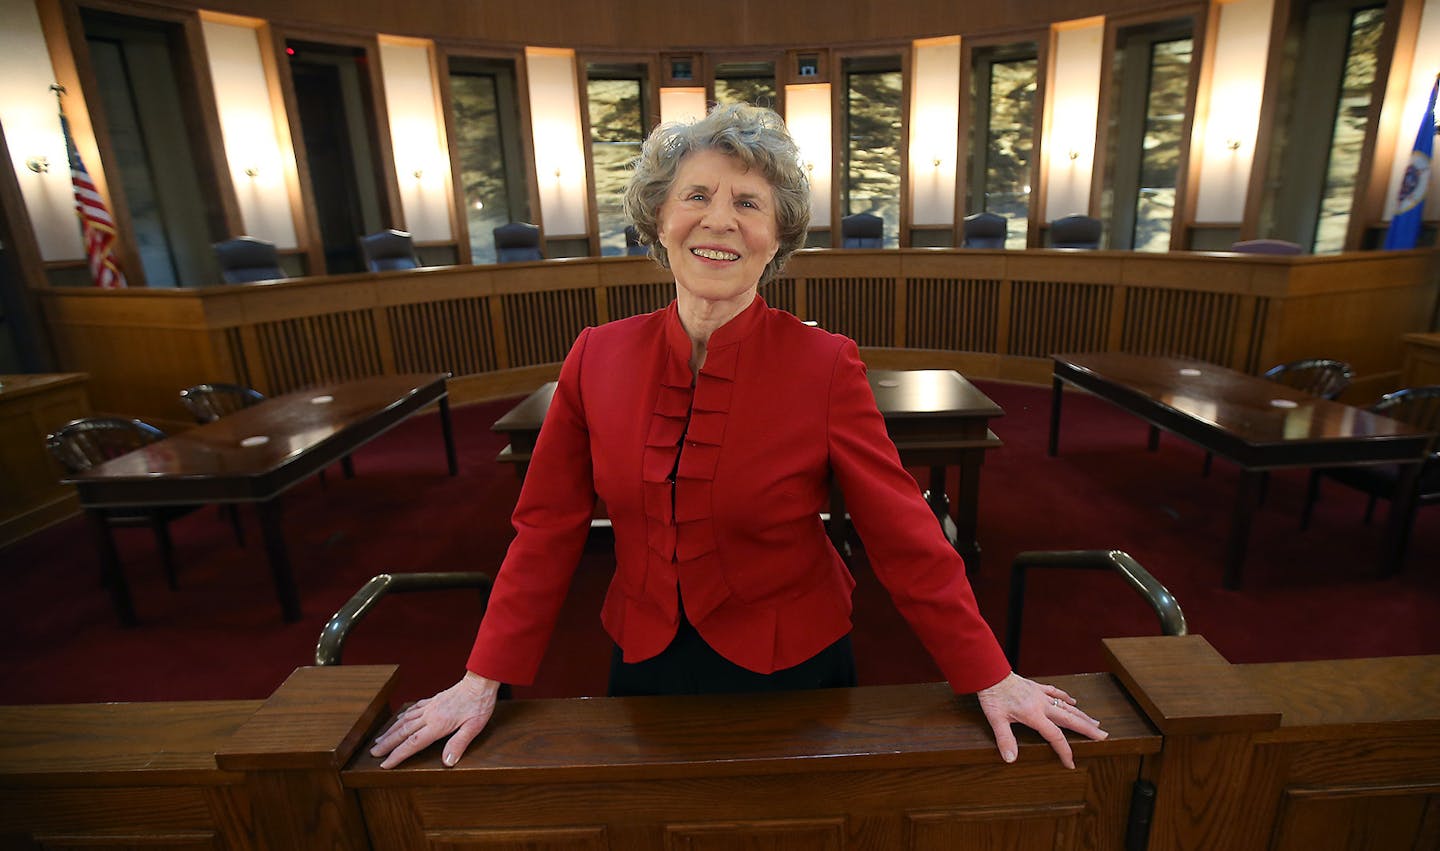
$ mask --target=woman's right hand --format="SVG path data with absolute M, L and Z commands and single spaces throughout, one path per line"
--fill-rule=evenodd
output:
M 500 683 L 468 672 L 458 683 L 432 697 L 418 701 L 399 714 L 389 728 L 376 739 L 370 751 L 372 756 L 384 758 L 381 768 L 392 768 L 447 735 L 454 733 L 445 746 L 442 759 L 446 767 L 455 765 L 471 743 L 486 726 L 493 713 Z

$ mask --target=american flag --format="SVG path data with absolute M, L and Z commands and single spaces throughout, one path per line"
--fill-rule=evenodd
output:
M 115 256 L 116 233 L 113 220 L 103 199 L 89 175 L 75 145 L 62 107 L 60 113 L 60 121 L 66 142 L 77 211 L 81 224 L 89 267 L 96 286 L 103 288 L 125 288 L 127 282 Z

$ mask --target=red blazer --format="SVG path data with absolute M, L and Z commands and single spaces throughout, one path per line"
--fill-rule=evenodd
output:
M 809 327 L 757 297 L 751 306 L 711 335 L 703 368 L 692 384 L 691 346 L 675 307 L 583 330 L 566 359 L 512 519 L 516 534 L 498 575 L 467 666 L 473 672 L 508 683 L 532 682 L 581 554 L 597 494 L 603 499 L 613 524 L 617 566 L 602 609 L 602 624 L 632 662 L 661 653 L 676 634 L 680 597 L 687 616 L 710 646 L 744 668 L 767 673 L 804 661 L 850 631 L 852 576 L 829 540 L 818 514 L 827 507 L 831 473 L 837 478 L 872 567 L 957 693 L 994 685 L 1011 670 L 992 633 L 979 614 L 958 553 L 946 542 L 913 477 L 901 467 L 852 340 Z

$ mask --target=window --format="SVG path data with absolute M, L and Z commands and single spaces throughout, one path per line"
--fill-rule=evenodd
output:
M 602 257 L 626 254 L 625 229 L 629 222 L 623 212 L 623 192 L 647 131 L 646 74 L 644 65 L 607 65 L 589 64 L 587 68 L 586 96 L 590 131 L 590 150 L 594 180 L 594 193 L 600 251 Z
M 193 141 L 204 136 L 193 123 L 200 110 L 187 93 L 193 88 L 181 77 L 182 57 L 189 55 L 180 26 L 164 22 L 116 15 L 84 8 L 80 9 L 89 53 L 95 71 L 100 107 L 105 118 L 117 172 L 109 177 L 118 183 L 142 269 L 126 270 L 131 286 L 173 287 L 202 285 L 220 280 L 210 244 L 225 231 L 215 192 L 204 189 L 216 180 L 215 173 L 203 174 Z
M 519 132 L 519 114 L 513 61 L 505 59 L 484 59 L 469 57 L 452 57 L 450 61 L 450 80 L 453 124 L 456 132 L 455 146 L 460 165 L 460 186 L 465 206 L 468 237 L 473 263 L 495 263 L 497 258 L 492 230 L 509 222 L 531 220 Z
M 374 140 L 378 135 L 365 49 L 358 47 L 289 40 L 286 44 L 297 109 L 324 254 L 325 271 L 331 274 L 360 271 L 364 269 L 356 237 L 382 229 L 391 217 L 384 213 L 378 175 L 383 174 Z
M 778 109 L 777 91 L 773 62 L 734 62 L 717 64 L 714 84 L 715 100 L 717 105 L 740 103 Z
M 1281 95 L 1276 99 L 1274 132 L 1266 160 L 1265 181 L 1256 236 L 1289 240 L 1319 253 L 1343 251 L 1347 245 L 1363 143 L 1370 131 L 1369 118 L 1375 90 L 1378 49 L 1384 26 L 1384 7 L 1364 0 L 1318 0 L 1295 3 L 1281 74 Z
M 1170 249 L 1178 192 L 1193 50 L 1189 21 L 1128 27 L 1117 34 L 1107 148 L 1105 188 L 1102 194 L 1102 216 L 1110 226 L 1109 247 L 1162 252 Z
M 1315 253 L 1338 252 L 1344 250 L 1363 144 L 1365 139 L 1378 58 L 1378 49 L 1384 21 L 1383 7 L 1354 10 L 1351 16 L 1348 41 L 1338 100 L 1330 136 L 1329 151 L 1313 248 Z
M 972 57 L 971 90 L 972 133 L 969 146 L 966 215 L 982 212 L 996 213 L 1008 219 L 1007 248 L 1025 248 L 1027 241 L 1038 73 L 1037 48 L 1032 44 L 976 50 Z
M 869 212 L 884 220 L 884 247 L 897 247 L 900 224 L 901 149 L 903 106 L 903 79 L 900 56 L 846 58 L 842 64 L 844 92 L 844 133 L 841 199 L 843 216 Z

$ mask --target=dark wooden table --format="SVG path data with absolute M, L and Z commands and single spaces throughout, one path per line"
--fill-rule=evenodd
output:
M 1243 562 L 1263 471 L 1273 469 L 1400 463 L 1401 479 L 1389 517 L 1381 570 L 1387 575 L 1397 570 L 1403 558 L 1410 519 L 1414 511 L 1414 483 L 1431 436 L 1406 424 L 1339 403 L 1325 400 L 1265 379 L 1199 361 L 1115 353 L 1053 354 L 1053 391 L 1048 454 L 1057 455 L 1064 383 L 1088 390 L 1158 428 L 1170 432 L 1238 465 L 1241 471 L 1224 565 L 1224 585 L 1231 589 L 1240 587 Z
M 133 604 L 113 540 L 100 508 L 254 502 L 260 515 L 266 551 L 285 621 L 299 620 L 301 609 L 282 531 L 280 495 L 295 484 L 339 460 L 433 402 L 438 402 L 448 470 L 453 477 L 458 471 L 448 404 L 447 373 L 383 376 L 323 385 L 272 398 L 211 423 L 173 436 L 63 480 L 76 486 L 80 503 L 89 513 L 100 540 L 103 577 L 121 621 L 132 626 L 136 620 Z
M 958 373 L 950 370 L 869 370 L 868 379 L 890 435 L 904 464 L 930 467 L 930 486 L 926 497 L 950 541 L 965 558 L 972 571 L 979 563 L 980 547 L 976 539 L 980 470 L 985 451 L 1003 444 L 988 427 L 990 419 L 1004 415 L 1002 409 Z M 554 381 L 538 389 L 495 422 L 491 429 L 507 436 L 510 442 L 496 460 L 515 464 L 522 478 L 556 387 Z M 844 551 L 847 528 L 842 494 L 833 488 L 829 526 L 832 540 Z M 946 493 L 946 470 L 958 466 L 960 475 L 952 496 Z

